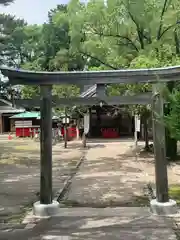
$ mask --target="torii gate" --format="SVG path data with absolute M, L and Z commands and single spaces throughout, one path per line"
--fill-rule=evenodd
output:
M 33 207 L 34 214 L 38 216 L 51 216 L 57 213 L 59 207 L 59 203 L 52 200 L 52 116 L 52 92 L 51 94 L 52 85 L 57 84 L 75 84 L 79 85 L 96 84 L 101 91 L 105 84 L 120 83 L 132 84 L 137 83 L 154 83 L 154 94 L 151 102 L 153 111 L 158 114 L 153 114 L 153 131 L 154 139 L 155 161 L 156 198 L 150 202 L 152 212 L 156 214 L 172 214 L 177 212 L 176 203 L 174 200 L 169 199 L 168 192 L 168 186 L 167 167 L 165 149 L 165 129 L 162 123 L 156 120 L 157 115 L 163 116 L 163 108 L 164 102 L 160 95 L 160 90 L 157 83 L 161 83 L 171 81 L 176 81 L 180 80 L 180 66 L 174 66 L 165 68 L 126 70 L 92 71 L 60 72 L 39 72 L 13 69 L 1 67 L 2 74 L 8 78 L 11 85 L 40 85 L 41 93 L 39 101 L 40 105 L 41 117 L 41 167 L 40 190 L 40 201 L 35 203 Z M 123 104 L 139 104 L 147 101 L 147 99 L 140 99 L 136 96 L 123 100 L 123 97 L 106 98 L 104 97 L 107 102 L 113 101 L 121 105 L 121 100 L 124 101 Z M 82 103 L 84 99 L 79 101 Z M 63 101 L 69 101 L 67 99 Z M 71 99 L 71 105 L 73 99 Z

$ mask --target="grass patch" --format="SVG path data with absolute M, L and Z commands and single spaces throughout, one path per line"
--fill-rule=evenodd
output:
M 15 156 L 11 155 L 9 156 L 5 156 L 1 158 L 0 159 L 0 166 L 1 164 L 4 165 L 14 165 L 18 166 L 16 165 L 32 166 L 38 165 L 39 167 L 39 158 L 32 158 L 28 156 L 30 154 L 27 154 L 27 155 L 23 157 L 21 156 Z
M 133 204 L 137 206 L 143 207 L 148 206 L 149 206 L 149 198 L 146 196 L 135 196 L 132 203 Z
M 17 224 L 21 224 L 28 212 L 30 212 L 32 209 L 32 203 L 30 203 L 20 209 L 20 212 L 18 213 L 6 216 L 4 216 L 3 223 L 15 225 Z
M 179 206 L 180 204 L 180 185 L 176 184 L 177 185 L 171 185 L 169 188 L 169 194 L 170 198 L 176 201 Z
M 5 164 L 9 165 L 16 164 L 17 160 L 17 158 L 9 157 L 10 158 L 6 158 L 0 159 L 0 164 Z
M 79 160 L 70 160 L 72 161 L 68 162 L 68 166 L 71 167 L 75 167 L 78 161 Z
M 30 150 L 31 151 L 39 149 L 40 148 L 36 145 L 21 145 L 19 146 L 15 146 L 14 149 L 19 150 L 24 150 L 25 151 Z

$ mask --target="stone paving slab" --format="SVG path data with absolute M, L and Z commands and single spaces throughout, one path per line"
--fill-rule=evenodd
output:
M 50 219 L 42 220 L 36 227 L 31 230 L 17 230 L 9 233 L 1 232 L 0 235 L 0 239 L 7 240 L 22 240 L 67 240 L 86 240 L 84 239 L 91 240 L 128 240 L 175 240 L 177 239 L 174 233 L 172 222 L 162 217 L 152 216 L 147 208 L 119 208 L 105 209 L 104 214 L 102 209 L 82 208 L 64 209 L 60 210 L 59 215 Z
M 91 143 L 93 142 L 87 144 L 89 148 L 87 153 L 86 158 L 72 182 L 71 186 L 64 199 L 64 203 L 74 206 L 92 206 L 96 207 L 107 206 L 124 206 L 134 204 L 138 206 L 139 202 L 144 195 L 144 188 L 150 180 L 154 182 L 154 172 L 147 178 L 142 165 L 147 161 L 147 157 L 142 157 L 137 161 L 135 153 L 132 149 L 134 144 L 132 140 L 127 141 L 101 142 Z

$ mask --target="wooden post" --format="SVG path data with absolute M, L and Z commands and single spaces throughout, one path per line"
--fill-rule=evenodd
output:
M 87 135 L 89 132 L 89 127 L 90 117 L 88 112 L 85 116 L 84 114 L 84 129 L 82 137 L 82 143 L 84 148 L 86 148 L 87 139 Z
M 86 144 L 87 140 L 86 142 L 86 136 L 85 132 L 83 132 L 82 139 L 83 148 L 86 148 Z
M 89 117 L 90 115 L 89 123 L 89 127 L 88 138 L 92 137 L 91 136 L 92 128 L 92 108 L 89 108 Z
M 137 149 L 138 144 L 138 140 L 137 131 L 135 129 L 134 134 L 134 139 L 135 149 Z
M 136 153 L 137 153 L 138 141 L 138 134 L 137 127 L 138 115 L 136 114 L 134 114 L 134 124 L 135 122 L 134 127 L 135 125 L 134 130 L 134 141 Z
M 162 120 L 164 113 L 163 109 L 164 107 L 164 102 L 162 97 L 161 94 L 160 86 L 154 84 L 153 89 L 153 95 L 154 93 L 152 108 L 153 128 L 154 151 L 155 157 L 155 169 L 156 189 L 156 198 L 158 202 L 167 202 L 169 201 L 168 190 L 168 186 L 167 167 L 166 153 L 165 136 L 165 127 L 162 121 Z
M 65 106 L 64 110 L 65 114 L 65 118 L 64 131 L 64 148 L 67 148 L 67 110 Z
M 138 132 L 140 132 L 140 119 L 138 115 L 136 114 L 134 114 L 134 124 L 135 122 L 134 127 L 135 125 L 134 130 L 134 134 L 135 148 L 135 157 L 137 163 L 138 157 Z
M 79 132 L 79 119 L 77 119 L 76 122 L 76 139 L 79 140 L 80 139 Z
M 41 121 L 40 142 L 41 154 L 40 159 L 41 169 L 40 188 L 40 203 L 43 204 L 51 204 L 52 202 L 52 95 L 51 91 L 52 87 L 51 85 L 44 85 L 42 86 L 41 87 L 41 102 L 40 107 L 41 117 Z
M 97 84 L 96 91 L 96 93 L 97 97 L 101 98 L 102 96 L 102 98 L 106 96 L 106 88 L 105 84 Z
M 3 131 L 3 118 L 1 113 L 0 115 L 0 132 L 2 135 Z M 15 126 L 15 122 L 14 120 L 14 124 Z M 15 130 L 16 132 L 16 129 Z

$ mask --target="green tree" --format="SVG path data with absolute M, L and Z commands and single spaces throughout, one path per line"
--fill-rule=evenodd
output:
M 14 0 L 0 0 L 0 5 L 4 5 L 5 6 L 9 5 L 9 4 L 14 2 Z
M 180 117 L 179 119 L 180 113 L 180 88 L 178 85 L 176 89 L 175 89 L 171 92 L 169 92 L 168 97 L 169 106 L 170 110 L 168 114 L 165 117 L 165 122 L 168 127 L 169 130 L 172 138 L 177 139 L 175 140 L 180 141 Z
M 33 70 L 49 71 L 53 71 L 64 70 L 62 71 L 82 70 L 84 66 L 83 60 L 81 56 L 77 54 L 71 53 L 70 49 L 69 26 L 67 15 L 67 5 L 58 5 L 55 9 L 51 10 L 48 15 L 49 19 L 48 23 L 44 24 L 41 26 L 26 26 L 25 29 L 26 35 L 29 34 L 24 44 L 24 47 L 28 56 L 28 52 L 30 54 L 29 61 L 27 61 L 21 66 L 26 69 Z M 60 97 L 67 96 L 76 96 L 79 92 L 79 88 L 75 86 L 61 85 L 63 86 L 53 86 L 53 94 Z M 37 86 L 29 87 L 24 86 L 22 90 L 22 97 L 30 98 L 39 95 L 39 89 Z
M 177 42 L 178 34 L 176 34 L 176 39 L 173 32 L 179 33 L 178 15 L 179 17 L 179 2 L 175 0 L 173 1 L 158 1 L 142 0 L 138 1 L 130 0 L 117 0 L 107 1 L 107 5 L 102 1 L 88 1 L 87 5 L 80 4 L 78 0 L 72 0 L 68 6 L 69 14 L 71 40 L 73 49 L 77 50 L 84 56 L 90 57 L 101 65 L 104 65 L 109 68 L 116 69 L 130 67 L 131 61 L 135 58 L 142 54 L 159 54 L 160 49 L 165 46 L 175 52 L 175 45 L 178 50 Z
M 23 27 L 27 24 L 23 21 L 25 20 L 17 19 L 13 16 L 4 14 L 0 14 L 0 20 L 1 24 L 0 29 L 1 34 L 0 41 L 0 60 L 1 64 L 4 64 L 10 66 L 16 66 L 14 67 L 20 66 L 21 62 L 23 59 L 23 49 L 22 49 L 24 38 Z
M 24 40 L 23 29 L 23 27 L 27 24 L 23 21 L 25 20 L 17 19 L 13 16 L 4 14 L 0 14 L 0 23 L 1 21 L 0 30 L 1 34 L 0 41 L 0 64 L 2 64 L 8 66 L 19 67 L 21 62 L 23 58 L 23 53 L 22 44 Z M 8 84 L 1 80 L 0 85 L 1 97 L 3 97 L 6 99 L 11 100 L 13 95 L 13 97 L 18 97 L 20 93 L 19 88 L 15 87 L 12 87 Z
M 98 63 L 100 68 L 104 66 L 111 69 L 149 67 L 159 67 L 171 65 L 176 65 L 179 61 L 179 54 L 180 50 L 179 45 L 179 14 L 180 8 L 179 1 L 175 0 L 173 1 L 167 0 L 161 1 L 139 0 L 141 1 L 127 0 L 109 0 L 106 5 L 103 1 L 88 1 L 87 5 L 80 4 L 78 0 L 72 0 L 69 5 L 70 32 L 72 47 L 75 51 L 79 51 L 83 56 L 87 56 L 94 60 Z M 126 86 L 125 94 L 129 93 L 142 92 L 144 91 L 144 86 Z M 170 140 L 170 139 L 167 133 L 167 149 L 172 149 L 172 145 L 176 146 L 175 142 Z M 147 109 L 141 107 L 141 113 L 147 116 L 149 115 Z M 111 92 L 117 92 L 117 85 L 111 87 Z

